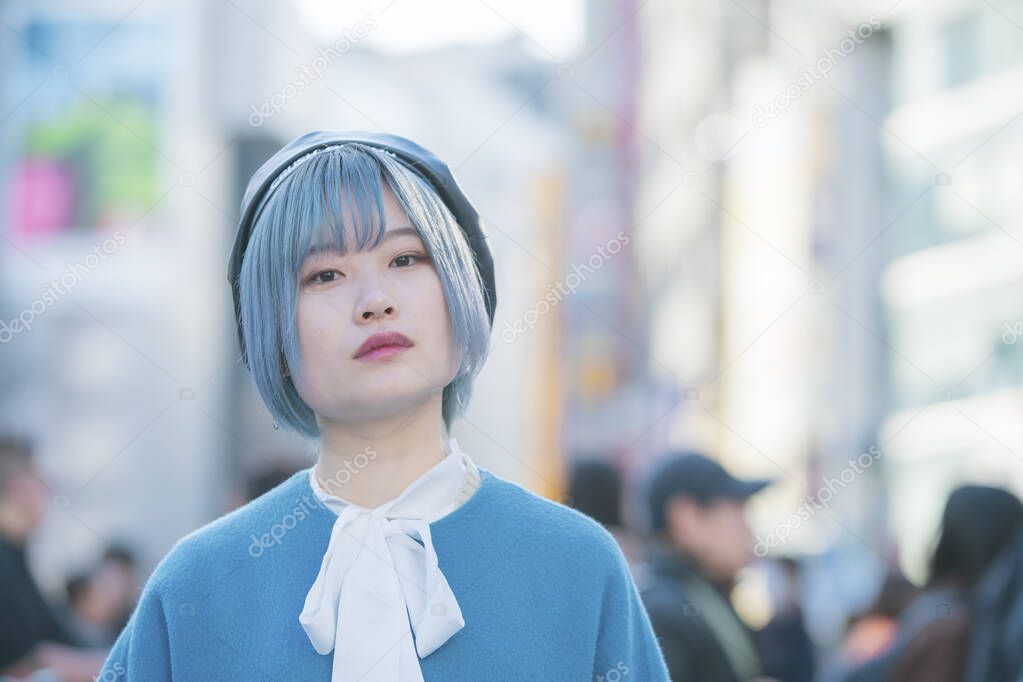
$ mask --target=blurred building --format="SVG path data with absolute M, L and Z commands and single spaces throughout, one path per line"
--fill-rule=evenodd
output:
M 1023 327 L 1018 300 L 1019 201 L 1009 188 L 1020 174 L 1010 163 L 1019 145 L 1019 21 L 1019 2 L 1003 8 L 969 2 L 818 4 L 810 8 L 794 3 L 649 3 L 643 13 L 644 54 L 638 123 L 641 179 L 635 215 L 646 216 L 638 234 L 650 337 L 649 371 L 690 387 L 670 415 L 670 443 L 705 448 L 742 474 L 774 476 L 780 482 L 752 508 L 757 537 L 770 552 L 810 556 L 807 602 L 815 630 L 824 640 L 836 637 L 844 615 L 869 600 L 883 572 L 900 565 L 918 577 L 946 490 L 959 479 L 981 477 L 1019 484 L 1018 355 L 1012 346 Z
M 650 360 L 644 306 L 638 304 L 641 292 L 637 238 L 641 226 L 635 215 L 642 141 L 636 134 L 642 50 L 641 6 L 630 0 L 604 0 L 587 3 L 585 41 L 579 53 L 555 70 L 564 114 L 574 128 L 573 164 L 560 231 L 560 256 L 551 286 L 559 306 L 557 310 L 562 338 L 559 347 L 562 408 L 564 412 L 562 441 L 566 460 L 599 459 L 615 462 L 629 477 L 639 472 L 651 449 L 664 442 L 663 425 L 650 415 L 664 411 L 676 397 L 671 382 L 657 383 L 646 368 Z
M 885 137 L 886 204 L 910 206 L 886 239 L 890 256 L 879 282 L 889 329 L 891 390 L 882 431 L 891 441 L 886 469 L 894 532 L 904 550 L 905 567 L 920 578 L 946 495 L 954 485 L 968 480 L 1004 486 L 1023 495 L 1023 392 L 1023 355 L 1017 342 L 1023 331 L 1023 195 L 1018 191 L 1023 175 L 1019 162 L 1023 144 L 1023 39 L 1023 2 L 979 3 L 962 0 L 931 4 L 906 2 L 892 13 L 891 110 L 882 120 L 889 133 Z
M 222 509 L 227 501 L 223 461 L 218 456 L 226 400 L 217 389 L 217 374 L 233 357 L 224 322 L 223 256 L 227 242 L 223 209 L 224 173 L 214 164 L 224 143 L 203 98 L 209 75 L 196 50 L 203 42 L 201 5 L 155 3 L 128 9 L 118 3 L 79 4 L 7 2 L 0 9 L 8 38 L 2 42 L 6 72 L 1 99 L 5 113 L 0 149 L 3 189 L 0 201 L 0 233 L 4 237 L 0 297 L 5 325 L 16 328 L 4 342 L 0 367 L 5 377 L 2 424 L 36 437 L 41 467 L 53 489 L 53 507 L 43 520 L 36 556 L 44 582 L 52 584 L 67 570 L 87 562 L 109 541 L 125 541 L 151 566 L 175 540 Z

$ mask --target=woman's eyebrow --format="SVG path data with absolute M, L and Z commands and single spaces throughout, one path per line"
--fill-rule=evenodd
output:
M 306 258 L 317 258 L 323 255 L 345 255 L 333 243 L 326 243 L 311 246 L 308 251 Z M 387 230 L 381 240 L 381 244 L 390 239 L 397 238 L 404 236 L 410 236 L 419 237 L 418 232 L 412 226 L 405 226 Z
M 411 225 L 387 230 L 381 242 L 382 243 L 389 239 L 407 235 L 418 237 L 418 233 Z

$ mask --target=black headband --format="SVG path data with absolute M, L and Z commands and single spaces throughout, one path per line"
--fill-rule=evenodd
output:
M 238 338 L 243 360 L 248 364 L 241 321 L 239 278 L 245 251 L 254 225 L 275 181 L 299 159 L 314 151 L 351 142 L 367 145 L 389 152 L 425 178 L 450 210 L 464 234 L 474 257 L 482 281 L 485 304 L 492 329 L 496 302 L 493 260 L 477 212 L 459 187 L 448 167 L 432 153 L 408 139 L 393 134 L 356 131 L 336 132 L 314 131 L 300 136 L 279 150 L 256 171 L 248 182 L 241 205 L 239 224 L 228 267 L 228 280 L 232 288 Z

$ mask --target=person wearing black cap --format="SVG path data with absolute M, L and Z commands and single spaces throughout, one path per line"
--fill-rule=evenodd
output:
M 668 680 L 667 669 L 623 555 L 609 532 L 587 516 L 539 496 L 475 463 L 448 431 L 467 406 L 473 381 L 486 360 L 497 300 L 491 254 L 477 214 L 448 169 L 436 156 L 410 140 L 386 133 L 316 132 L 298 137 L 267 161 L 250 180 L 242 202 L 240 224 L 228 267 L 242 356 L 276 425 L 307 439 L 317 460 L 240 508 L 181 539 L 150 577 L 131 621 L 116 641 L 99 679 L 270 679 L 331 680 L 335 682 L 423 682 L 427 680 L 614 679 Z
M 743 513 L 747 499 L 771 483 L 767 480 L 737 480 L 719 464 L 698 452 L 676 455 L 660 464 L 650 478 L 647 498 L 651 535 L 642 597 L 667 661 L 672 679 L 687 682 L 734 682 L 764 679 L 754 636 L 732 607 L 729 595 L 739 571 L 753 559 L 753 536 Z

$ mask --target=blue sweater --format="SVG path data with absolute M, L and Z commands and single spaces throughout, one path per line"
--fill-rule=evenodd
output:
M 471 681 L 526 680 L 562 682 L 669 681 L 665 661 L 623 556 L 613 537 L 594 520 L 480 468 L 481 486 L 463 505 L 431 525 L 432 538 L 444 573 L 464 615 L 465 627 L 420 663 L 426 681 Z M 160 562 L 144 586 L 138 606 L 110 652 L 98 681 L 171 680 L 330 680 L 332 654 L 318 655 L 298 620 L 308 590 L 316 578 L 336 515 L 315 498 L 305 469 L 258 498 L 182 538 Z

